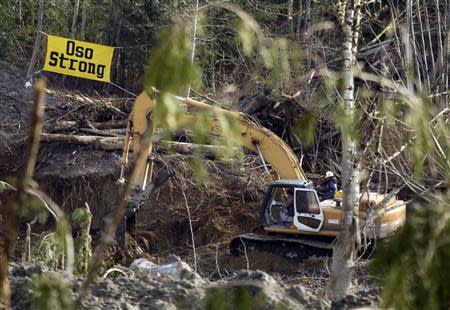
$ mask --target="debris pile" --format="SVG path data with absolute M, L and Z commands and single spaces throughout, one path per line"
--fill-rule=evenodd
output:
M 120 273 L 110 274 L 107 278 L 97 281 L 92 289 L 90 298 L 86 299 L 84 306 L 89 309 L 177 309 L 181 308 L 198 309 L 211 309 L 226 305 L 233 308 L 239 305 L 246 304 L 268 309 L 280 308 L 291 309 L 329 309 L 329 303 L 326 299 L 318 298 L 309 290 L 298 284 L 292 285 L 283 284 L 279 281 L 266 273 L 258 271 L 240 272 L 230 277 L 214 282 L 209 281 L 198 276 L 192 277 L 192 273 L 182 275 L 175 279 L 170 276 L 150 277 L 144 273 L 137 272 L 132 269 L 120 267 L 127 275 Z M 11 275 L 10 279 L 13 292 L 12 300 L 16 309 L 26 309 L 31 307 L 33 302 L 30 290 L 31 283 L 35 277 L 50 272 L 47 268 L 39 263 L 25 265 L 13 264 L 11 268 Z M 73 291 L 75 298 L 82 282 L 77 279 L 70 280 L 62 274 L 55 272 L 56 276 L 64 278 Z
M 84 305 L 86 309 L 197 309 L 236 308 L 246 306 L 258 309 L 329 309 L 331 304 L 326 295 L 323 269 L 303 269 L 303 274 L 295 273 L 285 279 L 260 271 L 240 271 L 216 281 L 209 281 L 192 271 L 180 273 L 178 276 L 162 275 L 158 277 L 150 276 L 144 271 L 131 267 L 120 266 L 120 272 L 107 273 L 93 285 L 92 290 Z M 65 282 L 68 287 L 72 289 L 73 295 L 76 299 L 83 279 L 75 278 L 69 278 L 64 274 L 50 270 L 39 262 L 33 262 L 26 264 L 20 264 L 14 263 L 10 265 L 10 281 L 13 293 L 12 300 L 15 309 L 28 309 L 32 307 L 33 301 L 30 289 L 34 280 L 38 276 L 51 274 Z M 371 308 L 379 304 L 377 289 L 357 279 L 354 284 L 354 293 L 346 297 L 342 303 L 338 305 L 340 309 L 350 309 L 363 306 Z M 311 285 L 301 279 L 323 284 L 317 286 Z M 358 278 L 362 277 L 362 269 L 357 268 Z

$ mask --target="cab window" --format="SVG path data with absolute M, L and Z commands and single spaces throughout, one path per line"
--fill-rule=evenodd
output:
M 320 214 L 320 210 L 318 202 L 314 191 L 306 190 L 301 190 L 297 189 L 295 192 L 295 198 L 297 214 L 298 213 Z

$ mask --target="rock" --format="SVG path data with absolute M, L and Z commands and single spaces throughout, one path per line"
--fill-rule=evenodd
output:
M 135 306 L 134 306 L 127 302 L 123 302 L 121 306 L 121 309 L 126 310 L 139 310 L 139 308 Z
M 296 300 L 300 303 L 304 305 L 308 305 L 308 308 L 315 309 L 330 309 L 330 303 L 324 298 L 319 298 L 310 291 L 304 287 L 300 285 L 295 285 L 291 286 L 287 289 L 287 292 L 292 298 Z
M 41 262 L 33 262 L 31 263 L 24 263 L 20 264 L 16 263 L 11 263 L 9 266 L 9 272 L 11 276 L 18 277 L 30 277 L 37 274 L 41 274 L 48 271 L 48 268 Z
M 374 301 L 366 297 L 359 296 L 355 294 L 347 294 L 342 301 L 338 302 L 333 302 L 331 305 L 331 309 L 344 309 L 349 308 L 366 307 L 370 307 L 374 305 Z
M 19 93 L 15 91 L 10 91 L 12 92 L 9 92 L 5 95 L 7 96 L 15 98 L 19 96 Z
M 265 272 L 259 271 L 247 271 L 240 273 L 233 277 L 222 282 L 207 292 L 207 299 L 210 306 L 214 307 L 216 301 L 222 298 L 228 302 L 231 308 L 237 307 L 243 302 L 248 302 L 251 304 L 255 304 L 259 307 L 271 308 L 301 309 L 310 308 L 303 305 L 301 298 L 294 298 L 288 294 L 287 287 Z
M 164 309 L 169 310 L 173 309 L 174 310 L 178 308 L 175 305 L 165 302 L 161 300 L 155 300 L 154 305 L 153 303 L 154 309 Z

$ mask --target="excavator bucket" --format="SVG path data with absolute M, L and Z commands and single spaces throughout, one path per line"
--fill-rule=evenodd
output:
M 146 200 L 148 200 L 155 190 L 167 181 L 175 173 L 171 170 L 162 172 L 158 175 L 152 183 L 148 184 L 144 191 L 139 189 L 141 188 L 136 187 L 134 194 L 128 198 L 128 203 L 126 207 L 126 211 L 124 216 L 118 226 L 116 233 L 116 241 L 119 247 L 126 248 L 126 233 L 134 237 L 136 230 L 136 226 L 137 214 L 139 209 Z M 114 213 L 117 206 L 115 205 L 110 213 L 106 216 L 105 220 L 105 224 L 109 224 L 108 223 Z

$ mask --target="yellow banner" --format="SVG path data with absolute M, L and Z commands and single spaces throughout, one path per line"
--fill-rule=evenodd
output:
M 72 76 L 106 82 L 110 82 L 111 65 L 114 49 L 113 47 L 64 38 L 51 35 L 47 35 L 48 42 L 44 70 Z

